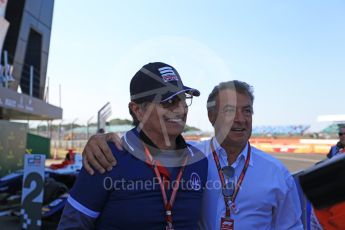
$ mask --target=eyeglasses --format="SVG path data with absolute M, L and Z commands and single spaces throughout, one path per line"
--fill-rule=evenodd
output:
M 345 135 L 345 132 L 339 132 L 338 135 L 340 136 Z
M 178 103 L 182 103 L 187 107 L 188 107 L 192 105 L 192 101 L 193 97 L 192 95 L 182 94 L 178 95 L 177 95 L 166 101 L 160 103 L 163 108 L 171 108 L 176 106 L 180 104 Z
M 234 177 L 235 171 L 233 167 L 229 166 L 226 166 L 222 168 L 222 173 L 223 171 L 224 178 L 226 182 L 222 189 L 222 192 L 225 197 L 232 197 L 234 193 L 235 189 L 235 182 Z

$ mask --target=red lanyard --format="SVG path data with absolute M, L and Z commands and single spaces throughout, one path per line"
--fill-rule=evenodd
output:
M 247 158 L 237 183 L 235 189 L 234 193 L 231 199 L 231 202 L 233 205 L 239 191 L 241 185 L 243 181 L 246 171 L 249 165 L 249 162 L 251 154 L 251 147 L 249 141 L 248 143 L 248 147 Z M 220 179 L 222 184 L 222 188 L 226 187 L 225 186 L 225 181 L 221 166 L 220 165 L 219 159 L 217 154 L 214 148 L 213 143 L 213 139 L 212 139 L 210 144 L 211 146 L 212 153 L 216 164 L 219 176 Z M 223 195 L 226 208 L 226 217 L 230 217 L 230 207 L 229 205 L 230 197 L 226 196 Z
M 184 160 L 177 177 L 176 179 L 176 183 L 173 183 L 173 188 L 169 202 L 168 201 L 167 196 L 164 185 L 162 180 L 160 171 L 159 171 L 158 167 L 163 168 L 163 166 L 157 165 L 158 162 L 154 160 L 149 150 L 145 144 L 144 146 L 145 152 L 148 163 L 152 165 L 157 178 L 159 183 L 163 199 L 165 209 L 166 219 L 167 224 L 166 229 L 173 229 L 173 227 L 172 222 L 173 224 L 172 215 L 172 209 L 180 183 L 184 169 L 186 165 L 188 158 L 188 154 L 184 159 Z

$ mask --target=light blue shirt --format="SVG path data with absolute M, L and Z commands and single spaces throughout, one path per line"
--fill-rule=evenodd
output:
M 273 157 L 251 146 L 251 156 L 248 168 L 234 204 L 237 210 L 231 210 L 231 218 L 234 219 L 234 229 L 239 229 L 243 230 L 252 229 L 303 229 L 301 218 L 301 211 L 300 202 L 296 186 L 294 180 L 289 172 L 283 164 Z M 218 172 L 213 157 L 209 140 L 194 144 L 195 146 L 205 153 L 209 161 L 208 179 L 203 197 L 202 212 L 200 227 L 202 229 L 220 229 L 220 218 L 225 216 L 225 209 L 224 199 L 221 190 L 221 185 Z M 247 157 L 248 143 L 236 160 L 232 165 L 235 170 L 235 178 L 237 182 Z M 227 166 L 227 155 L 225 151 L 219 144 L 215 138 L 212 139 L 222 167 Z

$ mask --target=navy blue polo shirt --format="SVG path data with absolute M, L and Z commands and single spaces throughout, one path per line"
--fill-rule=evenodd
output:
M 125 146 L 123 151 L 118 150 L 113 143 L 108 143 L 118 163 L 112 170 L 103 174 L 96 173 L 92 176 L 82 169 L 70 193 L 68 201 L 74 208 L 86 215 L 96 219 L 96 226 L 101 229 L 164 229 L 166 224 L 165 219 L 165 211 L 163 203 L 162 195 L 159 184 L 153 169 L 145 160 L 145 156 L 143 152 L 142 138 L 135 129 L 128 132 L 124 135 L 124 140 Z M 203 192 L 207 178 L 208 163 L 203 153 L 191 146 L 185 144 L 184 140 L 182 140 L 187 147 L 180 151 L 188 155 L 188 162 L 183 173 L 180 185 L 172 211 L 173 225 L 175 229 L 197 229 L 197 224 L 201 215 L 201 205 Z M 169 201 L 172 188 L 181 167 L 172 165 L 172 167 L 168 167 L 169 174 L 169 181 L 166 185 L 168 199 Z

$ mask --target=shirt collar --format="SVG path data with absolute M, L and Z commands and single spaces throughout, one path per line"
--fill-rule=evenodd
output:
M 159 149 L 158 148 L 144 132 L 145 131 L 140 130 L 140 132 L 137 127 L 136 132 L 139 134 L 137 134 L 143 142 L 147 144 L 149 146 L 151 146 L 157 149 Z M 187 147 L 187 145 L 182 135 L 178 135 L 176 139 L 176 148 L 177 150 L 186 149 Z
M 147 146 L 149 148 L 150 152 L 152 155 L 156 155 L 161 152 L 158 148 L 149 138 L 145 133 L 141 131 L 136 127 L 135 127 L 124 134 L 123 138 L 124 142 L 124 146 L 123 147 L 128 151 L 132 153 L 136 156 L 145 156 L 144 152 L 143 143 L 144 142 Z M 179 135 L 176 139 L 176 150 L 173 151 L 176 152 L 174 153 L 179 152 L 182 154 L 188 153 L 192 156 L 194 156 L 194 154 L 185 141 L 182 135 Z M 141 157 L 137 157 L 140 158 L 141 160 Z
M 216 152 L 219 157 L 227 157 L 227 155 L 225 149 L 223 149 L 215 137 L 214 136 L 211 140 L 213 141 L 213 144 Z
M 227 154 L 224 148 L 220 145 L 215 137 L 212 138 L 212 139 L 215 150 L 219 157 L 226 157 L 227 159 Z M 234 163 L 235 164 L 237 165 L 241 159 L 242 159 L 246 160 L 248 155 L 248 151 L 249 143 L 248 141 L 245 147 L 241 152 Z M 253 150 L 251 147 L 251 156 L 249 161 L 249 165 L 252 166 L 253 166 L 253 158 L 252 154 Z

